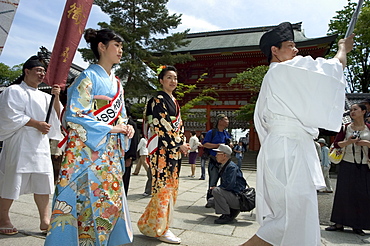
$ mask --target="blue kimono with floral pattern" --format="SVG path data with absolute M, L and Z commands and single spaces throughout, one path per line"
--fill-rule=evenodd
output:
M 128 139 L 125 135 L 109 133 L 112 126 L 106 122 L 98 121 L 94 113 L 97 109 L 106 104 L 116 95 L 118 86 L 116 80 L 111 78 L 100 65 L 90 65 L 76 80 L 68 89 L 68 100 L 65 115 L 65 120 L 67 125 L 68 139 L 60 174 L 53 200 L 53 206 L 51 220 L 48 233 L 46 238 L 45 245 L 105 245 L 109 246 L 126 244 L 132 242 L 133 233 L 122 180 L 124 169 L 124 151 L 128 149 L 129 145 Z M 118 117 L 113 124 L 126 123 L 127 119 L 124 105 L 118 113 Z

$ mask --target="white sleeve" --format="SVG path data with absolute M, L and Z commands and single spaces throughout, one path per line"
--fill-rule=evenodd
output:
M 0 142 L 10 137 L 17 131 L 26 124 L 32 118 L 25 114 L 26 106 L 26 102 L 28 98 L 27 94 L 19 85 L 14 85 L 7 88 L 4 92 L 0 94 Z
M 289 64 L 279 64 L 273 67 L 267 74 L 269 83 L 268 84 L 274 100 L 268 100 L 268 106 L 271 111 L 279 113 L 288 110 L 293 113 L 296 118 L 305 126 L 321 128 L 334 131 L 339 131 L 341 124 L 342 117 L 344 109 L 345 95 L 345 83 L 342 68 L 340 64 L 331 60 L 327 64 L 323 58 L 313 63 L 319 68 L 310 70 L 304 67 L 296 67 Z

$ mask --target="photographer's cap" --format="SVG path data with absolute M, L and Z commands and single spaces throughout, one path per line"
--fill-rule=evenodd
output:
M 224 144 L 220 144 L 218 148 L 216 149 L 211 149 L 214 151 L 218 152 L 222 152 L 226 154 L 231 155 L 232 153 L 232 149 L 228 146 Z

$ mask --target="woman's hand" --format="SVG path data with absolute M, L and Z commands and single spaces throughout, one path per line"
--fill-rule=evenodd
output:
M 370 147 L 370 141 L 366 140 L 360 140 L 355 143 L 357 146 L 365 146 Z
M 131 139 L 134 135 L 135 131 L 133 127 L 131 125 L 119 124 L 120 125 L 113 126 L 113 127 L 110 132 L 113 133 L 122 133 L 127 135 L 127 137 Z
M 350 137 L 352 138 L 347 139 L 347 145 L 354 144 L 355 144 L 360 141 L 361 141 L 360 138 L 354 138 Z
M 190 148 L 189 144 L 184 144 L 179 147 L 180 148 L 180 152 L 184 154 L 186 157 L 188 153 L 188 151 Z

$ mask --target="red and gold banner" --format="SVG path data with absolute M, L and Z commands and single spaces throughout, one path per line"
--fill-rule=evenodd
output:
M 44 82 L 49 85 L 58 84 L 64 89 L 66 82 L 72 61 L 86 25 L 94 0 L 67 0 L 53 49 Z

